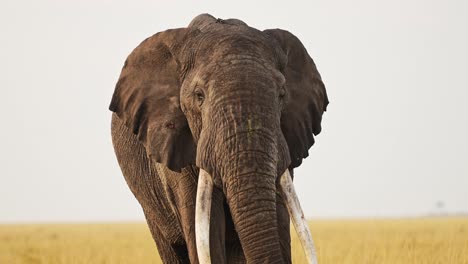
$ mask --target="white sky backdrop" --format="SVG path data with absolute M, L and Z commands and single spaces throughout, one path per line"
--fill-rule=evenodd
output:
M 331 103 L 324 117 L 323 130 L 304 165 L 297 170 L 295 183 L 306 214 L 311 217 L 353 217 L 414 216 L 436 212 L 435 203 L 443 200 L 444 208 L 438 210 L 451 213 L 468 212 L 468 2 L 463 0 L 433 1 L 380 1 L 366 0 L 344 1 L 228 1 L 157 2 L 153 1 L 11 1 L 2 1 L 0 11 L 0 88 L 2 101 L 0 105 L 0 222 L 143 220 L 141 209 L 126 185 L 117 164 L 111 143 L 109 102 L 125 58 L 142 40 L 156 32 L 170 28 L 186 26 L 195 15 L 207 12 L 222 18 L 238 18 L 259 29 L 284 28 L 299 37 L 315 61 L 326 85 Z

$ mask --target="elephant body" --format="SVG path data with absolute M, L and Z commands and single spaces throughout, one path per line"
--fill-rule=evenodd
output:
M 195 166 L 188 166 L 180 172 L 174 172 L 161 163 L 157 163 L 148 158 L 144 147 L 134 134 L 124 124 L 117 115 L 113 113 L 112 120 L 112 138 L 116 155 L 126 181 L 128 185 L 142 207 L 150 230 L 157 245 L 159 254 L 164 263 L 198 263 L 195 242 L 195 202 L 199 169 Z M 231 219 L 230 213 L 223 194 L 219 191 L 214 191 L 211 218 L 213 234 L 213 238 L 217 237 L 218 241 L 212 243 L 211 251 L 221 253 L 213 256 L 213 263 L 245 263 L 240 242 Z M 282 223 L 281 229 L 283 233 L 282 248 L 286 257 L 285 262 L 290 264 L 291 260 L 290 253 L 289 216 L 282 200 L 278 198 L 278 213 L 279 223 Z
M 114 149 L 125 180 L 141 206 L 161 257 L 164 263 L 199 263 L 195 230 L 195 220 L 198 180 L 202 168 L 213 180 L 209 226 L 209 248 L 212 263 L 291 263 L 290 232 L 289 216 L 283 192 L 277 189 L 279 178 L 285 170 L 293 171 L 308 154 L 308 150 L 314 142 L 313 135 L 320 133 L 322 113 L 326 110 L 328 100 L 324 86 L 312 60 L 300 42 L 289 32 L 278 30 L 258 31 L 235 19 L 221 20 L 205 14 L 195 18 L 187 28 L 175 29 L 159 33 L 142 42 L 127 59 L 116 87 L 110 108 L 113 112 L 111 129 Z

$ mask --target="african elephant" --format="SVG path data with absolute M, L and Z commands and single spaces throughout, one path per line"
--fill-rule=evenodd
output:
M 110 104 L 112 115 L 112 136 L 115 152 L 123 174 L 131 190 L 141 205 L 161 258 L 166 263 L 291 263 L 289 212 L 311 262 L 315 262 L 315 253 L 291 180 L 293 169 L 299 166 L 308 155 L 308 150 L 314 143 L 314 135 L 320 134 L 322 115 L 328 104 L 326 90 L 314 63 L 301 43 L 292 33 L 278 29 L 259 31 L 236 19 L 219 20 L 206 13 L 194 18 L 187 28 L 172 29 L 158 33 L 146 39 L 130 54 L 125 62 Z

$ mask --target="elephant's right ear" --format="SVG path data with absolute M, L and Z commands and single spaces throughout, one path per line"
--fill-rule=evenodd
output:
M 288 31 L 277 29 L 272 29 L 263 31 L 268 35 L 277 41 L 286 58 L 287 62 L 283 70 L 286 81 L 285 86 L 289 93 L 289 102 L 285 105 L 281 118 L 281 128 L 288 145 L 291 161 L 290 168 L 298 167 L 308 155 L 308 150 L 315 143 L 314 135 L 318 135 L 321 130 L 321 126 L 322 114 L 326 109 L 329 102 L 325 88 L 315 64 L 298 38 Z
M 176 55 L 187 34 L 187 29 L 181 28 L 158 33 L 142 42 L 128 57 L 123 68 L 115 89 L 109 109 L 117 114 L 127 127 L 131 129 L 145 147 L 148 155 L 156 162 L 165 164 L 170 170 L 177 171 L 195 162 L 196 147 L 185 116 L 180 107 L 180 68 Z

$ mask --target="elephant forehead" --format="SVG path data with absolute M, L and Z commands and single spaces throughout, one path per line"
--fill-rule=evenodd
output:
M 209 14 L 201 14 L 193 18 L 188 27 L 190 27 L 197 28 L 201 30 L 210 24 L 216 22 L 216 18 Z
M 262 32 L 250 27 L 246 26 L 224 25 L 218 23 L 214 24 L 210 24 L 205 30 L 191 35 L 186 43 L 183 55 L 189 58 L 195 54 L 199 57 L 207 56 L 203 59 L 215 59 L 226 54 L 258 54 L 262 56 L 271 56 L 275 47 L 271 40 Z
M 269 73 L 276 70 L 274 66 L 273 62 L 270 58 L 257 55 L 245 54 L 227 54 L 225 58 L 219 63 L 223 67 L 229 66 L 240 67 L 246 70 L 250 69 L 248 68 L 254 69 L 255 72 L 260 72 L 265 71 Z

